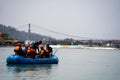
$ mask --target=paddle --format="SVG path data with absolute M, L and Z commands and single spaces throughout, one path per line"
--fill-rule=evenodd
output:
M 55 54 L 57 51 L 57 49 L 56 49 L 52 55 L 56 55 Z

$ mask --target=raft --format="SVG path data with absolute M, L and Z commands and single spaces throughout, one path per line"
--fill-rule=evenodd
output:
M 11 55 L 7 57 L 6 62 L 9 64 L 57 64 L 58 62 L 58 58 L 55 54 L 53 55 L 49 58 L 38 58 L 32 59 L 34 58 L 28 58 L 23 56 L 17 55 Z

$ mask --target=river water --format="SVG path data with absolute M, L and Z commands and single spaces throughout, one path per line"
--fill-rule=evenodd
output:
M 120 80 L 120 50 L 104 50 L 86 49 L 58 49 L 56 53 L 56 54 L 59 58 L 59 63 L 57 64 L 50 64 L 32 65 L 8 65 L 6 64 L 6 60 L 7 56 L 13 53 L 13 47 L 0 47 L 0 80 Z M 55 48 L 54 51 L 56 50 Z

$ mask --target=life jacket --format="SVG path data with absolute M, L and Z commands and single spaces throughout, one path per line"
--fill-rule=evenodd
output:
M 22 53 L 22 48 L 20 46 L 16 46 L 14 49 L 15 54 L 17 55 L 21 55 Z
M 45 58 L 47 53 L 45 49 L 43 49 L 39 52 L 39 56 L 43 58 Z
M 46 47 L 46 53 L 47 51 L 46 56 L 47 57 L 51 57 L 52 53 L 52 48 L 50 47 Z
M 53 52 L 51 47 L 46 47 L 46 51 L 49 53 Z
M 40 54 L 45 54 L 46 52 L 43 48 L 40 52 Z
M 31 58 L 35 58 L 35 56 L 36 54 L 34 49 L 31 48 L 27 50 L 27 57 Z

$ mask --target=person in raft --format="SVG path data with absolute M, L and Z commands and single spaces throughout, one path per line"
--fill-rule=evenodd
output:
M 30 46 L 29 45 L 25 45 L 25 47 L 22 51 L 24 54 L 26 58 L 27 56 L 27 52 Z
M 36 54 L 35 49 L 34 50 L 32 46 L 30 46 L 27 50 L 27 54 L 26 54 L 28 58 L 35 58 Z
M 53 52 L 52 47 L 49 46 L 49 44 L 46 44 L 46 50 L 47 54 L 46 57 L 51 57 Z
M 37 56 L 36 54 L 36 58 L 46 58 L 46 52 L 47 54 L 46 50 L 45 50 L 43 45 L 40 45 L 40 49 L 41 49 L 38 54 Z
M 16 47 L 14 49 L 15 55 L 25 56 L 25 55 L 22 50 L 21 43 L 18 43 Z
M 42 41 L 40 41 L 32 43 L 33 50 L 34 48 L 37 54 L 39 51 L 39 45 L 42 44 Z

